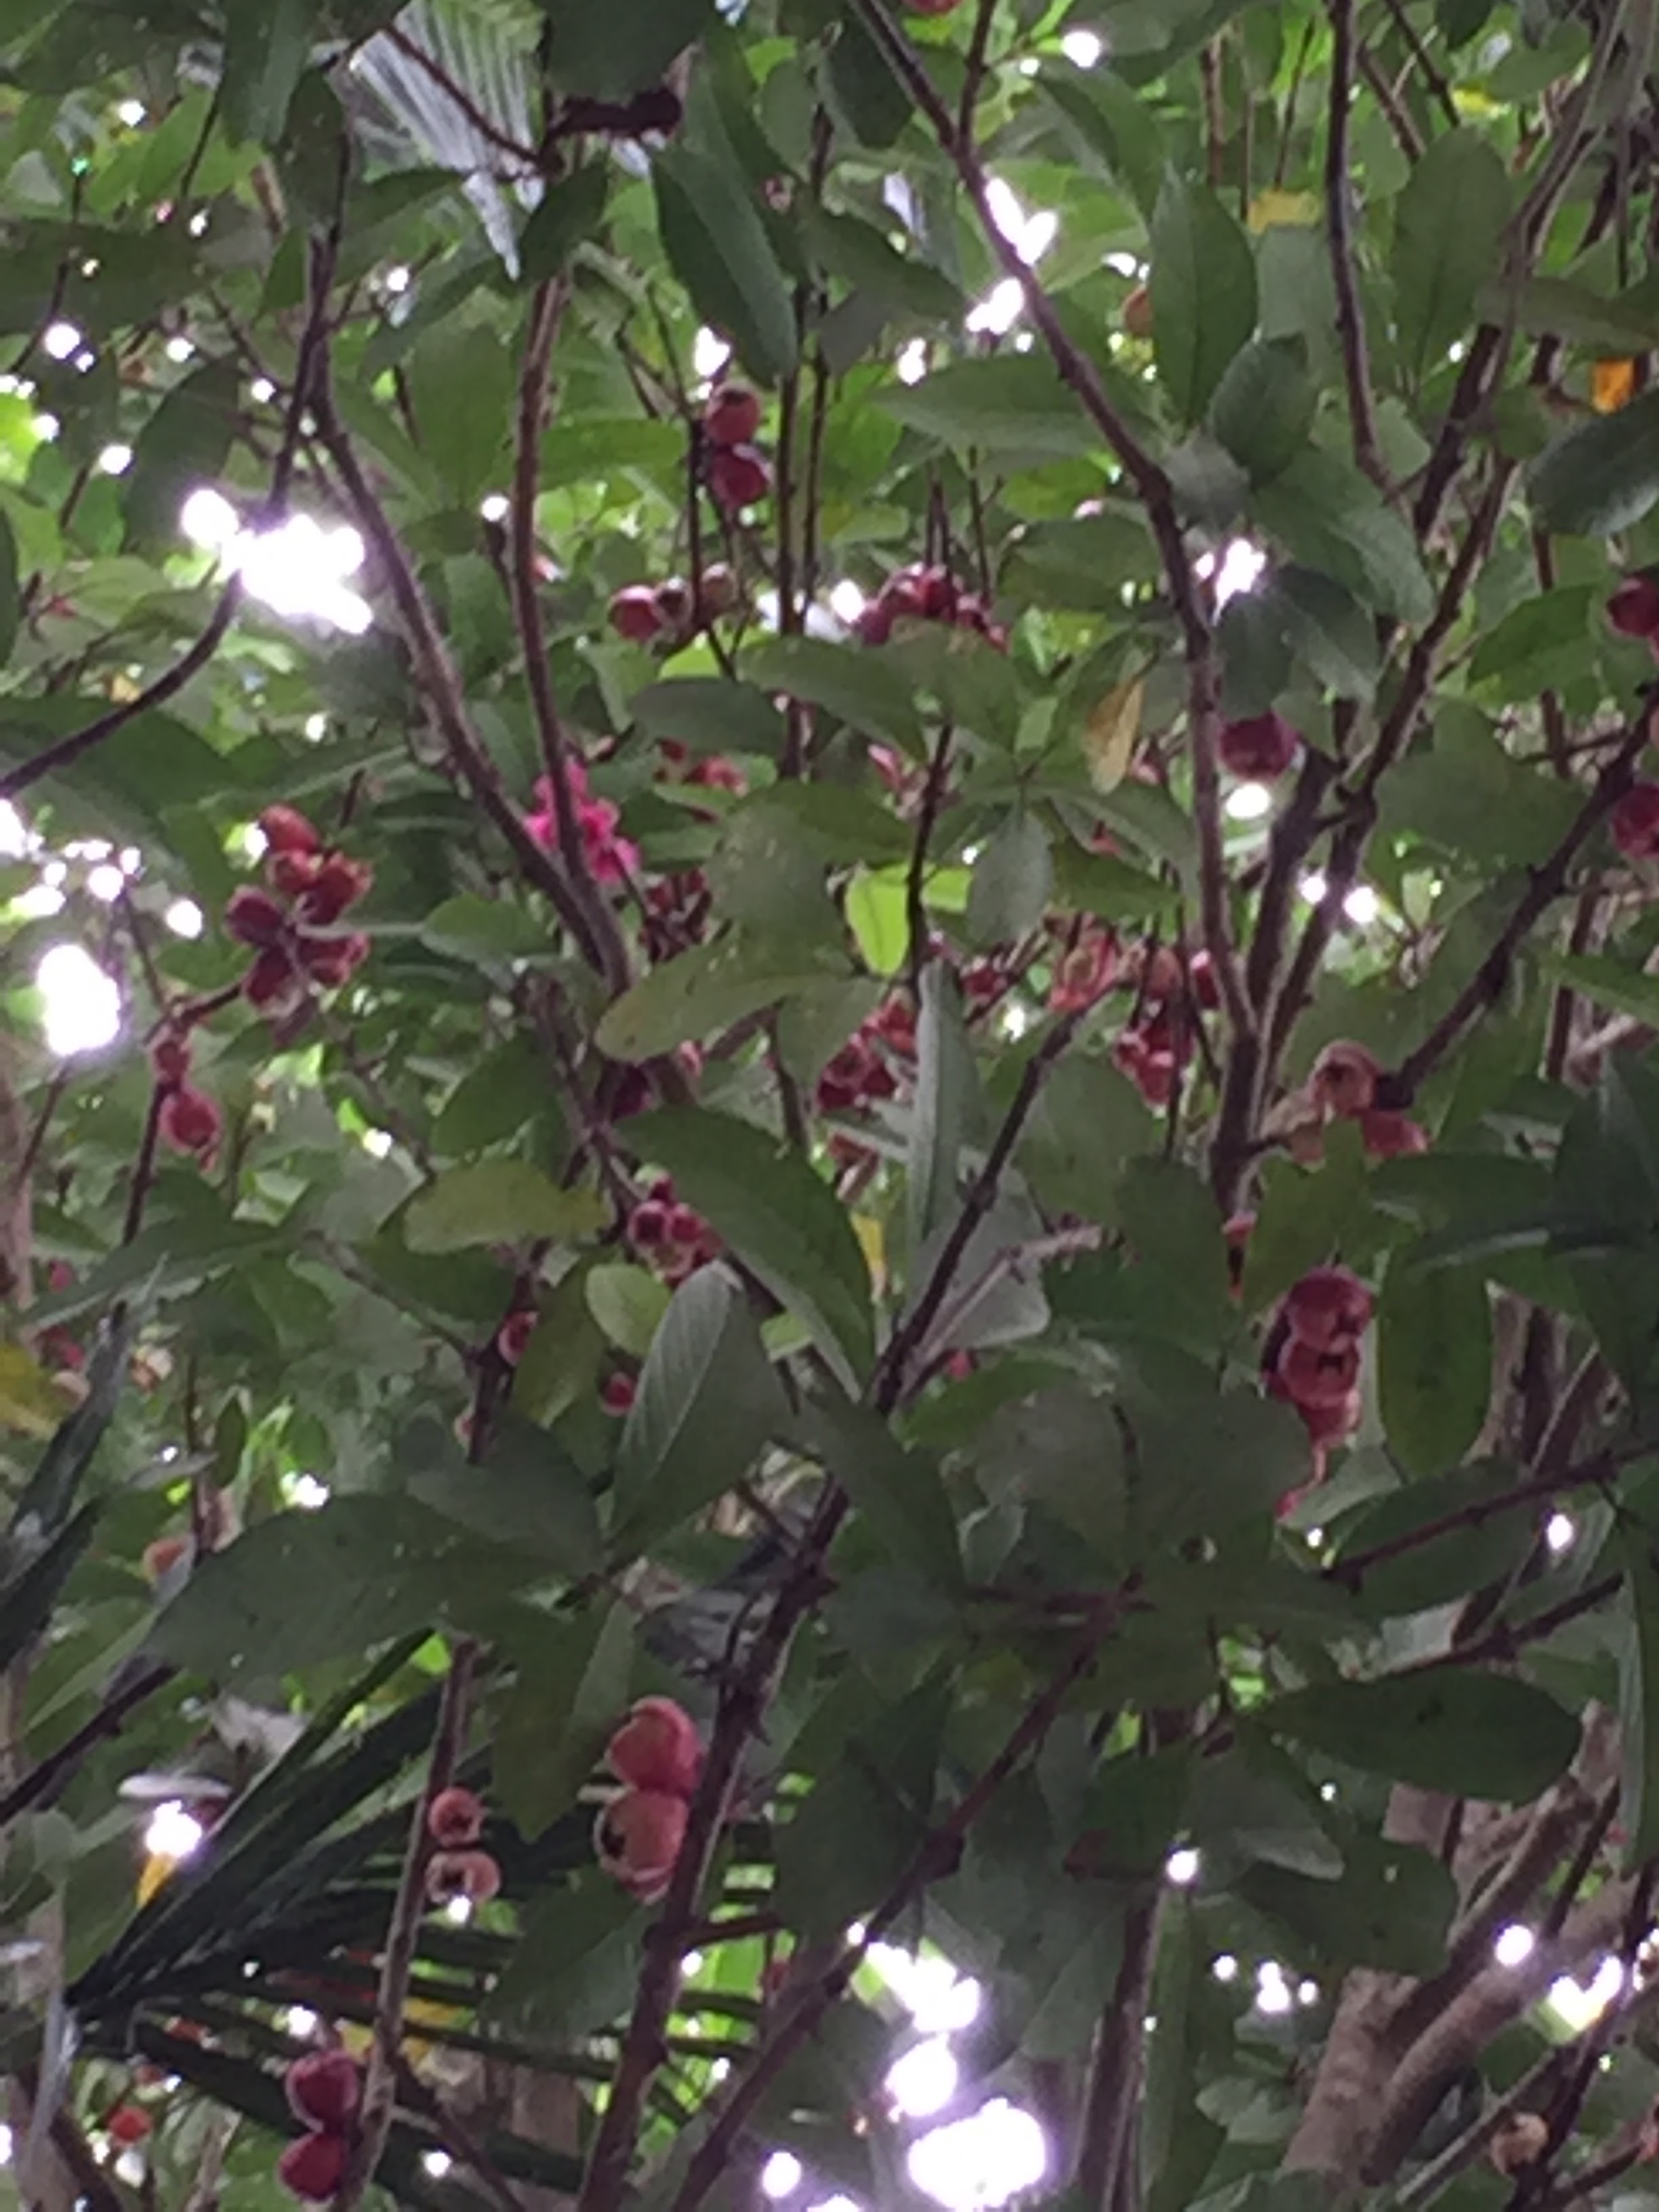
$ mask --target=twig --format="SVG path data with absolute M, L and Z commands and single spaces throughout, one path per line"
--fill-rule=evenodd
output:
M 546 413 L 550 359 L 566 295 L 562 280 L 548 280 L 538 286 L 532 298 L 519 394 L 516 450 L 510 534 L 510 578 L 514 617 L 522 649 L 532 708 L 549 783 L 558 848 L 574 905 L 583 918 L 581 938 L 587 957 L 614 992 L 628 984 L 628 959 L 617 925 L 588 866 L 574 791 L 568 745 L 553 692 L 538 580 L 535 509 L 540 481 L 540 444 Z
M 1441 107 L 1449 125 L 1455 130 L 1462 120 L 1449 82 L 1432 59 L 1410 21 L 1401 0 L 1384 0 L 1385 7 L 1407 46 L 1433 97 Z
M 913 1001 L 919 1015 L 921 1003 L 922 975 L 927 961 L 929 932 L 924 895 L 930 842 L 946 788 L 954 729 L 946 722 L 939 732 L 922 791 L 906 886 L 906 905 L 908 940 L 907 964 Z
M 76 1770 L 88 1752 L 106 1738 L 118 1734 L 127 1717 L 173 1678 L 174 1668 L 159 1663 L 146 1669 L 107 1698 L 71 1737 L 29 1771 L 0 1802 L 0 1832 L 21 1813 L 45 1798 L 49 1801 Z
M 1461 1036 L 1468 1024 L 1497 1000 L 1505 983 L 1515 953 L 1546 910 L 1565 891 L 1575 861 L 1598 827 L 1632 784 L 1635 762 L 1648 743 L 1651 702 L 1646 702 L 1617 754 L 1601 771 L 1577 817 L 1547 860 L 1533 871 L 1531 881 L 1496 941 L 1459 995 L 1421 1044 L 1403 1060 L 1392 1079 L 1393 1093 L 1403 1105 L 1410 1101 L 1419 1086 Z
M 1157 1951 L 1162 1892 L 1155 1884 L 1147 1894 L 1136 1899 L 1126 1913 L 1121 1962 L 1112 1998 L 1100 2023 L 1094 2051 L 1077 2173 L 1078 2191 L 1086 2212 L 1112 2212 L 1125 2175 L 1142 2087 L 1146 2019 Z
M 1324 184 L 1329 251 L 1336 301 L 1336 321 L 1345 372 L 1355 459 L 1364 474 L 1380 488 L 1387 489 L 1387 477 L 1379 447 L 1362 302 L 1358 285 L 1349 196 L 1352 188 L 1348 117 L 1353 89 L 1353 0 L 1329 0 L 1333 37 Z
M 1605 1472 L 1592 1468 L 1552 1470 L 1488 1498 L 1477 1500 L 1349 1557 L 1340 1558 L 1322 1571 L 1325 1578 L 1357 1591 L 1362 1587 L 1364 1577 L 1376 1567 L 1405 1555 L 1457 1530 L 1477 1528 L 1524 1504 L 1559 1497 L 1573 1490 L 1605 1480 Z
M 957 123 L 957 136 L 963 143 L 971 144 L 975 135 L 975 115 L 986 70 L 990 35 L 998 0 L 980 0 L 972 29 Z
M 392 2125 L 406 2002 L 426 1896 L 427 1875 L 434 1846 L 428 1826 L 428 1808 L 453 1778 L 464 1744 L 478 1646 L 470 1638 L 458 1638 L 452 1648 L 449 1670 L 441 1696 L 424 1786 L 412 1812 L 401 1875 L 390 1919 L 375 2002 L 375 2014 L 361 2109 L 344 2179 L 333 2201 L 333 2212 L 347 2212 L 360 2202 L 380 2163 Z
M 1117 1590 L 1097 1597 L 1067 1660 L 1027 1710 L 991 1763 L 939 1826 L 930 1832 L 908 1869 L 880 1905 L 866 1918 L 860 1940 L 843 1944 L 828 1967 L 796 1994 L 770 2039 L 762 2046 L 689 2161 L 684 2179 L 669 2212 L 694 2212 L 726 2172 L 733 2148 L 770 2083 L 848 1985 L 871 1948 L 931 1882 L 957 1863 L 962 1842 L 1009 1778 L 1042 1746 L 1077 1682 L 1088 1672 L 1101 1646 L 1116 1628 L 1128 1593 Z

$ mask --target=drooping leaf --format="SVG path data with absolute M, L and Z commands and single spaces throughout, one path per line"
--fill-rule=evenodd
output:
M 1579 1727 L 1572 1716 L 1544 1692 L 1512 1677 L 1450 1666 L 1389 1679 L 1318 1684 L 1273 1701 L 1261 1715 L 1269 1729 L 1364 1771 L 1455 1796 L 1525 1803 L 1535 1797 L 1563 1772 L 1577 1750 Z
M 907 1221 L 912 1248 L 919 1250 L 956 1209 L 962 1148 L 972 1123 L 977 1082 L 956 986 L 943 963 L 932 962 L 924 969 L 916 1032 L 916 1077 L 906 1163 Z
M 784 1419 L 784 1399 L 744 1297 L 723 1269 L 704 1266 L 677 1290 L 647 1358 L 626 1422 L 617 1467 L 617 1500 L 623 1517 L 617 1544 L 642 1549 L 740 1480 L 757 1452 Z
M 1048 839 L 1042 823 L 1035 816 L 1022 810 L 1011 813 L 998 827 L 974 863 L 968 903 L 967 925 L 971 941 L 984 947 L 1012 943 L 1039 925 L 1048 903 L 1054 880 Z
M 125 481 L 127 544 L 147 549 L 179 544 L 179 516 L 185 498 L 204 484 L 213 484 L 222 474 L 237 426 L 240 372 L 233 359 L 207 363 L 184 379 L 164 398 L 134 444 L 132 464 Z
M 605 1203 L 597 1193 L 580 1188 L 562 1188 L 527 1162 L 502 1158 L 445 1170 L 433 1185 L 412 1200 L 404 1219 L 404 1237 L 410 1251 L 429 1254 L 449 1253 L 484 1245 L 520 1243 L 542 1238 L 568 1241 L 594 1234 L 609 1218 Z
M 745 655 L 743 672 L 750 681 L 825 709 L 858 730 L 913 746 L 920 743 L 921 725 L 911 686 L 889 662 L 857 647 L 810 637 L 777 637 L 766 641 Z
M 1499 243 L 1510 206 L 1510 185 L 1501 158 L 1486 137 L 1468 128 L 1439 132 L 1414 166 L 1397 205 L 1391 266 L 1402 350 L 1413 374 L 1419 377 L 1468 327 L 1477 296 L 1499 262 Z
M 728 334 L 750 374 L 768 384 L 791 374 L 798 356 L 798 341 L 790 292 L 742 172 L 732 160 L 708 149 L 679 146 L 653 162 L 659 230 L 668 258 L 705 319 Z
M 961 1557 L 955 1518 L 937 1466 L 925 1453 L 902 1446 L 883 1419 L 849 1401 L 826 1395 L 808 1401 L 799 1425 L 803 1439 L 845 1489 L 886 1552 L 949 1591 L 958 1588 L 961 1581 Z
M 622 0 L 601 9 L 570 8 L 547 0 L 546 64 L 553 82 L 563 91 L 617 102 L 657 83 L 675 58 L 705 33 L 716 18 L 714 0 Z
M 1111 686 L 1103 696 L 1085 725 L 1084 750 L 1091 780 L 1102 794 L 1111 792 L 1129 771 L 1139 738 L 1146 690 L 1145 678 L 1137 677 Z
M 803 965 L 799 960 L 780 963 L 776 950 L 733 936 L 686 951 L 653 968 L 604 1012 L 596 1032 L 600 1048 L 615 1060 L 638 1062 L 672 1050 L 678 1044 L 708 1036 L 751 1013 L 835 978 L 835 970 Z
M 227 9 L 224 61 L 220 89 L 221 105 L 227 131 L 233 140 L 252 140 L 269 147 L 282 137 L 292 98 L 307 60 L 318 14 L 316 0 L 234 0 Z
M 781 1303 L 801 1317 L 827 1358 L 851 1389 L 865 1376 L 874 1352 L 868 1269 L 848 1215 L 828 1184 L 800 1155 L 783 1148 L 754 1124 L 697 1109 L 672 1109 L 637 1117 L 629 1133 L 643 1155 L 661 1164 L 672 1177 L 678 1196 L 697 1210 Z
M 1532 503 L 1540 527 L 1554 532 L 1588 536 L 1608 535 L 1637 524 L 1659 499 L 1659 390 L 1650 390 L 1616 412 L 1573 425 L 1555 439 L 1531 467 L 1528 480 Z
M 1472 1270 L 1443 1267 L 1425 1273 L 1412 1267 L 1408 1252 L 1394 1257 L 1384 1278 L 1376 1317 L 1379 1403 L 1390 1448 L 1407 1469 L 1417 1474 L 1439 1473 L 1455 1465 L 1475 1439 L 1486 1418 L 1492 1387 L 1492 1317 L 1485 1279 Z
M 1251 340 L 1233 355 L 1210 401 L 1209 422 L 1213 434 L 1256 481 L 1271 478 L 1291 462 L 1305 441 L 1316 410 L 1317 393 L 1297 348 L 1284 341 Z
M 1167 174 L 1151 221 L 1151 278 L 1154 353 L 1160 379 L 1182 421 L 1199 422 L 1230 363 L 1251 336 L 1256 322 L 1257 292 L 1255 261 L 1248 238 L 1213 191 L 1171 171 Z

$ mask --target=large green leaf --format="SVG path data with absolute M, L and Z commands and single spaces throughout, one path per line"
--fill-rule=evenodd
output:
M 826 1395 L 808 1401 L 799 1424 L 802 1439 L 842 1485 L 886 1553 L 945 1589 L 955 1590 L 961 1583 L 961 1555 L 954 1515 L 937 1467 L 925 1453 L 902 1446 L 882 1418 L 847 1400 Z
M 1580 535 L 1605 535 L 1628 528 L 1646 515 L 1659 497 L 1659 389 L 1642 392 L 1621 410 L 1574 425 L 1557 437 L 1534 465 L 1529 474 L 1530 497 L 1540 526 L 1548 531 Z
M 799 1316 L 825 1356 L 851 1389 L 864 1378 L 874 1352 L 868 1269 L 848 1214 L 829 1185 L 799 1153 L 784 1148 L 759 1127 L 723 1114 L 684 1108 L 654 1113 L 634 1120 L 629 1137 L 643 1156 L 659 1163 L 672 1176 L 677 1195 L 703 1215 L 738 1256 L 786 1307 Z
M 1167 175 L 1151 221 L 1151 284 L 1154 352 L 1160 380 L 1183 422 L 1200 422 L 1227 368 L 1255 330 L 1257 309 L 1256 270 L 1249 239 L 1214 192 L 1171 171 Z
M 755 1012 L 836 978 L 836 970 L 804 964 L 801 955 L 781 963 L 777 948 L 734 936 L 692 948 L 653 969 L 605 1012 L 597 1029 L 599 1048 L 613 1059 L 638 1062 L 666 1053 L 683 1042 L 705 1038 Z
M 1510 1676 L 1448 1666 L 1384 1680 L 1322 1683 L 1277 1699 L 1262 1710 L 1261 1719 L 1271 1730 L 1360 1771 L 1458 1796 L 1527 1803 L 1564 1772 L 1577 1750 L 1579 1727 L 1572 1716 L 1544 1692 Z
M 605 7 L 570 7 L 557 0 L 544 0 L 547 21 L 544 57 L 550 76 L 561 90 L 617 102 L 657 83 L 671 62 L 714 24 L 714 0 L 607 0 Z
M 898 420 L 951 447 L 972 447 L 1018 459 L 1076 457 L 1098 451 L 1102 436 L 1048 360 L 1034 353 L 953 362 L 912 384 L 883 391 L 880 405 Z
M 667 258 L 705 319 L 728 333 L 746 368 L 757 380 L 769 384 L 792 374 L 798 358 L 798 339 L 790 292 L 744 174 L 728 154 L 681 146 L 657 157 L 653 165 L 659 225 Z
M 1437 133 L 1414 167 L 1397 204 L 1391 269 L 1395 285 L 1396 317 L 1403 356 L 1413 375 L 1420 377 L 1466 330 L 1478 295 L 1494 271 L 1510 203 L 1510 182 L 1502 159 L 1486 137 L 1468 128 Z
M 1415 539 L 1403 520 L 1382 502 L 1378 494 L 1350 464 L 1325 451 L 1307 450 L 1253 495 L 1252 504 L 1261 525 L 1282 539 L 1298 561 L 1330 576 L 1376 611 L 1413 623 L 1427 619 L 1435 599 Z
M 890 663 L 857 647 L 815 638 L 793 636 L 771 639 L 754 648 L 744 659 L 744 673 L 751 681 L 827 710 L 859 730 L 912 745 L 920 742 L 921 726 L 912 687 Z
M 617 1497 L 621 1515 L 618 1548 L 644 1549 L 741 1480 L 759 1449 L 784 1422 L 785 1401 L 744 1297 L 723 1269 L 705 1266 L 677 1290 L 645 1363 L 624 1430 L 617 1469 Z
M 1468 1268 L 1440 1267 L 1425 1271 L 1413 1266 L 1409 1250 L 1395 1255 L 1385 1275 L 1376 1316 L 1379 1405 L 1390 1449 L 1409 1472 L 1435 1474 L 1455 1466 L 1480 1434 L 1492 1389 L 1492 1338 L 1490 1300 L 1483 1275 Z
M 205 364 L 182 380 L 163 399 L 135 442 L 131 465 L 125 479 L 126 538 L 130 546 L 173 548 L 180 545 L 179 515 L 186 497 L 203 485 L 214 485 L 222 472 L 236 431 L 241 370 L 232 359 Z
M 561 1188 L 526 1161 L 497 1158 L 448 1170 L 411 1201 L 404 1219 L 404 1242 L 416 1253 L 442 1254 L 493 1244 L 515 1244 L 545 1238 L 564 1242 L 593 1234 L 609 1218 L 605 1200 L 592 1190 Z
M 319 9 L 317 0 L 234 0 L 227 9 L 224 60 L 220 90 L 221 106 L 228 135 L 234 139 L 252 139 L 269 147 L 282 137 L 292 98 L 307 60 Z

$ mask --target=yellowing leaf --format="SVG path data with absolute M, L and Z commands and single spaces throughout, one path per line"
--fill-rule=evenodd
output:
M 19 1345 L 0 1345 L 0 1426 L 33 1437 L 49 1437 L 63 1418 L 67 1406 L 66 1397 L 29 1352 Z
M 179 1863 L 169 1855 L 151 1853 L 145 1858 L 137 1884 L 137 1900 L 140 1908 L 149 1904 Z
M 116 704 L 129 704 L 140 696 L 141 686 L 131 678 L 122 672 L 117 672 L 110 678 L 106 689 L 110 697 Z
M 886 1276 L 884 1229 L 879 1220 L 869 1215 L 854 1214 L 853 1225 L 871 1275 L 872 1285 L 879 1295 L 885 1288 Z
M 1138 677 L 1112 688 L 1098 702 L 1085 726 L 1083 745 L 1091 779 L 1097 792 L 1109 794 L 1128 771 L 1139 736 L 1146 685 L 1143 678 Z
M 1614 413 L 1626 405 L 1636 393 L 1638 363 L 1633 358 L 1617 358 L 1595 361 L 1591 369 L 1591 400 L 1595 412 L 1602 414 Z
M 1316 195 L 1307 191 L 1289 191 L 1271 187 L 1256 195 L 1249 205 L 1247 221 L 1249 230 L 1257 235 L 1276 226 L 1310 227 L 1318 222 L 1320 210 Z

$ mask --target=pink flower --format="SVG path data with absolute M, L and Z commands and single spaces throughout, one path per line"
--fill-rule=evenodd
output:
M 569 763 L 568 780 L 585 859 L 594 881 L 603 886 L 617 886 L 639 868 L 640 854 L 635 843 L 616 834 L 621 813 L 613 801 L 589 796 L 586 766 L 579 761 Z M 524 817 L 526 832 L 544 851 L 553 852 L 558 848 L 558 829 L 554 793 L 549 779 L 542 778 L 534 786 L 538 809 Z

